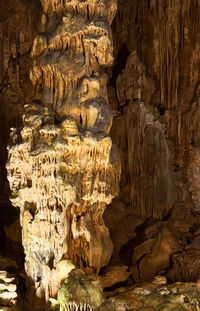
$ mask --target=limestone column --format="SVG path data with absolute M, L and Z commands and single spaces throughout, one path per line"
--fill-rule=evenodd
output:
M 25 103 L 22 129 L 12 129 L 7 167 L 9 183 L 12 192 L 11 199 L 13 205 L 20 208 L 20 221 L 22 229 L 22 239 L 25 255 L 25 269 L 28 276 L 34 281 L 36 292 L 40 297 L 45 296 L 46 300 L 51 296 L 55 296 L 60 285 L 61 278 L 59 272 L 60 266 L 64 265 L 68 270 L 69 258 L 78 268 L 91 267 L 98 271 L 109 262 L 112 252 L 112 244 L 108 230 L 105 226 L 102 217 L 105 208 L 118 193 L 120 174 L 120 163 L 117 151 L 111 140 L 109 133 L 112 123 L 112 112 L 108 104 L 106 83 L 107 79 L 106 68 L 113 64 L 113 50 L 111 30 L 110 26 L 116 11 L 117 5 L 116 0 L 41 0 L 43 11 L 41 26 L 41 32 L 34 40 L 31 54 L 33 61 L 33 65 L 30 75 L 31 80 L 35 88 L 35 100 L 31 103 Z

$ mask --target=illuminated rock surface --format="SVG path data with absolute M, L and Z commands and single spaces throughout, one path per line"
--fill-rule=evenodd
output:
M 103 294 L 102 289 L 100 283 L 94 281 L 90 281 L 81 270 L 76 269 L 70 272 L 64 283 L 58 293 L 58 301 L 60 305 L 60 310 L 82 310 L 87 311 L 93 310 L 99 307 L 105 300 Z
M 41 20 L 42 34 L 38 35 L 34 40 L 31 52 L 33 64 L 30 74 L 35 90 L 33 102 L 24 106 L 24 113 L 22 117 L 22 128 L 13 128 L 10 137 L 7 169 L 10 188 L 12 193 L 10 198 L 13 205 L 20 208 L 20 224 L 22 228 L 22 243 L 25 255 L 25 270 L 28 276 L 35 282 L 35 286 L 39 296 L 45 295 L 46 301 L 57 294 L 60 285 L 60 281 L 55 272 L 57 264 L 64 258 L 69 258 L 80 267 L 92 267 L 98 272 L 104 266 L 108 264 L 112 254 L 113 245 L 110 239 L 109 231 L 104 225 L 102 215 L 106 207 L 118 193 L 118 186 L 120 178 L 120 160 L 116 149 L 108 135 L 112 124 L 112 112 L 108 104 L 106 84 L 107 77 L 104 67 L 112 65 L 113 61 L 113 51 L 110 25 L 116 9 L 115 1 L 86 2 L 72 1 L 61 2 L 41 1 L 43 12 Z
M 192 310 L 196 311 L 199 310 L 200 303 L 199 298 L 199 290 L 200 292 L 199 284 L 193 283 L 179 283 L 171 285 L 151 283 L 145 283 L 147 284 L 142 284 L 138 287 L 136 286 L 128 288 L 119 288 L 114 295 L 108 299 L 109 302 L 113 309 L 111 310 L 123 310 L 152 311 L 156 310 L 163 311 L 175 311 Z
M 192 311 L 198 311 L 200 306 L 199 294 L 200 290 L 199 283 L 183 283 L 179 282 L 172 284 L 167 284 L 166 278 L 161 276 L 156 276 L 152 282 L 141 283 L 137 285 L 124 288 L 125 287 L 120 287 L 113 292 L 106 292 L 106 301 L 101 295 L 101 291 L 97 284 L 93 284 L 87 280 L 83 273 L 79 270 L 75 270 L 69 274 L 69 275 L 58 294 L 58 299 L 59 305 L 54 309 L 59 309 L 60 304 L 60 310 L 107 310 L 128 310 L 141 311 L 139 310 L 152 311 L 156 310 L 163 311 L 179 311 L 183 310 Z
M 17 298 L 18 296 L 17 291 L 17 287 L 18 281 L 16 277 L 16 272 L 18 269 L 17 263 L 9 258 L 0 256 L 0 310 L 9 310 L 14 311 L 14 310 L 18 311 L 19 309 L 15 306 L 17 302 Z M 7 272 L 9 271 L 14 271 L 11 273 Z
M 0 204 L 0 252 L 16 260 L 18 264 L 18 276 L 23 275 L 23 280 L 17 289 L 22 307 L 43 310 L 49 297 L 55 298 L 60 287 L 73 268 L 81 269 L 91 282 L 98 282 L 110 298 L 98 306 L 98 310 L 123 309 L 128 300 L 132 309 L 153 310 L 153 299 L 158 310 L 183 309 L 198 310 L 198 283 L 192 285 L 173 282 L 198 282 L 199 276 L 200 229 L 199 136 L 199 61 L 200 5 L 199 1 L 186 0 L 182 1 L 126 0 L 93 0 L 50 0 L 1 0 L 0 5 Z M 170 293 L 160 295 L 154 285 L 148 285 L 149 295 L 144 295 L 133 290 L 142 282 L 150 282 L 154 276 L 166 276 L 171 285 L 163 285 Z M 174 286 L 181 294 L 170 294 Z M 181 300 L 182 290 L 187 297 Z M 117 293 L 117 287 L 125 289 Z

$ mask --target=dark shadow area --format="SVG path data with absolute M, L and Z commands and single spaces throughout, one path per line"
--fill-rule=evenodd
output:
M 127 61 L 128 55 L 129 57 L 129 52 L 125 43 L 121 46 L 121 47 L 119 51 L 118 55 L 116 55 L 115 59 L 115 63 L 113 67 L 112 76 L 112 77 L 109 81 L 109 85 L 113 86 L 114 88 L 116 85 L 116 81 L 119 74 L 121 74 L 122 71 L 125 67 Z
M 153 225 L 157 221 L 153 219 L 147 219 L 144 223 L 137 227 L 135 231 L 136 233 L 136 237 L 128 241 L 128 243 L 123 246 L 122 247 L 120 251 L 120 258 L 122 262 L 130 267 L 132 266 L 132 256 L 134 249 L 135 248 L 139 245 L 143 243 L 146 239 L 145 232 L 145 228 L 148 228 L 148 226 Z
M 0 93 L 0 152 L 0 207 L 0 251 L 4 253 L 7 251 L 6 235 L 4 230 L 4 226 L 8 226 L 15 222 L 19 215 L 19 210 L 13 206 L 9 200 L 10 193 L 9 186 L 7 179 L 6 163 L 7 161 L 7 147 L 9 136 L 8 112 L 5 106 L 5 104 Z

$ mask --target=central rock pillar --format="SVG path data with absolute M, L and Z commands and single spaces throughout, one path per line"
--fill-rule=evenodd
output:
M 90 267 L 98 271 L 109 262 L 112 252 L 112 244 L 108 230 L 105 226 L 102 217 L 105 208 L 118 193 L 120 174 L 120 163 L 117 151 L 110 138 L 109 133 L 112 123 L 112 112 L 108 104 L 106 84 L 107 80 L 106 67 L 111 66 L 113 62 L 113 51 L 111 31 L 110 25 L 115 14 L 117 6 L 116 0 L 41 0 L 43 11 L 41 26 L 41 33 L 34 40 L 31 54 L 33 61 L 33 67 L 30 74 L 31 80 L 35 88 L 35 102 L 25 104 L 23 119 L 23 128 L 12 129 L 9 150 L 7 169 L 10 186 L 12 193 L 11 200 L 14 206 L 20 207 L 20 221 L 22 229 L 22 239 L 25 255 L 25 269 L 27 274 L 34 282 L 38 296 L 45 296 L 48 302 L 49 297 L 57 294 L 64 272 L 70 269 L 68 259 L 81 268 Z

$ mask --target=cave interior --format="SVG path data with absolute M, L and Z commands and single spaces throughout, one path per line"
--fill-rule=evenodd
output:
M 200 100 L 200 0 L 37 0 L 0 0 L 0 311 L 54 310 L 67 311 L 107 311 L 200 310 Z

